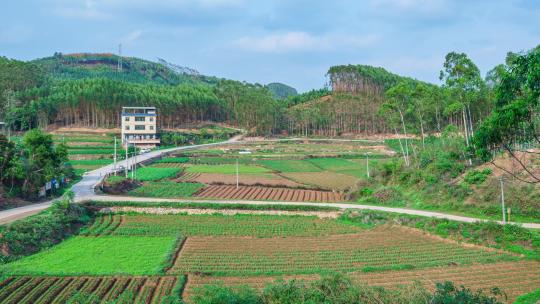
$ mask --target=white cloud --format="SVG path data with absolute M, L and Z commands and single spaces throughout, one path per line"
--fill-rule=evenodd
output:
M 120 41 L 124 44 L 129 44 L 134 42 L 142 35 L 142 31 L 140 30 L 135 30 L 122 37 Z
M 272 34 L 260 37 L 253 37 L 247 36 L 240 38 L 233 42 L 233 46 L 248 50 L 262 52 L 272 52 L 277 53 L 295 51 L 321 51 L 332 50 L 340 48 L 350 48 L 354 49 L 367 47 L 377 43 L 380 37 L 376 35 L 359 36 L 353 35 L 329 35 L 317 36 L 311 35 L 305 32 L 285 32 L 287 33 Z

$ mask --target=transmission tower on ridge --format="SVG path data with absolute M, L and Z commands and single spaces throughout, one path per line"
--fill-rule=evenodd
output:
M 119 44 L 118 59 L 118 71 L 121 72 L 122 70 L 122 44 Z

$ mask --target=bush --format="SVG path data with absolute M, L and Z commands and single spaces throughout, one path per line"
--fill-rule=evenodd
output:
M 491 291 L 491 295 L 484 294 L 481 290 L 474 292 L 462 286 L 458 288 L 452 282 L 436 283 L 436 290 L 430 303 L 431 304 L 448 304 L 452 303 L 467 304 L 502 304 L 503 302 L 499 301 L 497 297 L 503 297 L 506 301 L 506 296 L 497 288 L 493 288 Z
M 473 184 L 478 185 L 482 184 L 492 172 L 492 170 L 488 168 L 481 170 L 471 170 L 467 172 L 464 178 L 464 181 L 469 184 Z
M 195 290 L 195 295 L 192 299 L 192 303 L 205 304 L 261 304 L 263 303 L 257 292 L 253 289 L 246 286 L 242 286 L 235 288 L 228 287 L 221 285 L 207 285 L 199 289 Z
M 241 287 L 233 288 L 220 285 L 208 285 L 196 291 L 192 302 L 200 304 L 227 304 L 231 303 L 246 304 L 370 304 L 380 303 L 391 304 L 458 304 L 499 304 L 497 297 L 505 297 L 498 289 L 493 289 L 490 296 L 479 291 L 475 292 L 463 287 L 457 288 L 452 282 L 438 283 L 435 292 L 431 293 L 418 283 L 398 287 L 394 289 L 386 289 L 379 287 L 372 287 L 355 284 L 348 277 L 341 274 L 333 274 L 309 283 L 296 280 L 283 281 L 283 280 L 268 284 L 261 294 L 249 287 Z

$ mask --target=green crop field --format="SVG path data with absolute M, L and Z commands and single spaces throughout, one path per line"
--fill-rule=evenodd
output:
M 313 164 L 325 170 L 333 171 L 348 170 L 353 169 L 358 166 L 358 164 L 349 160 L 340 158 L 316 158 L 312 159 L 306 160 Z
M 317 172 L 322 171 L 322 169 L 305 160 L 259 160 L 257 163 L 273 170 L 281 172 Z
M 142 181 L 155 181 L 167 178 L 172 178 L 176 176 L 180 173 L 181 169 L 179 168 L 167 168 L 147 167 L 143 167 L 137 169 L 135 173 L 136 179 Z
M 236 165 L 232 164 L 226 164 L 222 165 L 191 165 L 186 168 L 186 172 L 191 173 L 208 173 L 231 174 L 236 174 Z M 271 170 L 263 167 L 250 165 L 246 165 L 240 164 L 238 170 L 240 174 L 258 174 L 271 173 Z
M 184 197 L 188 197 L 192 195 L 201 189 L 206 185 L 198 183 L 179 183 L 172 181 L 165 181 L 153 182 L 149 181 L 144 183 L 143 185 L 135 189 L 128 192 L 129 195 L 144 197 L 162 197 L 167 198 Z
M 122 222 L 111 234 L 116 235 L 175 235 L 179 233 L 184 236 L 243 236 L 266 237 L 305 236 L 314 236 L 353 233 L 363 231 L 360 227 L 333 220 L 321 219 L 315 217 L 295 216 L 249 215 L 226 216 L 222 215 L 124 215 Z
M 156 163 L 186 163 L 190 160 L 189 159 L 188 157 L 167 157 L 165 158 L 160 159 L 156 161 L 154 162 Z
M 157 274 L 161 271 L 170 251 L 174 248 L 177 237 L 172 235 L 158 237 L 136 236 L 124 236 L 74 237 L 52 248 L 4 266 L 4 271 L 12 274 L 53 275 L 115 275 L 119 274 L 134 275 L 144 275 Z

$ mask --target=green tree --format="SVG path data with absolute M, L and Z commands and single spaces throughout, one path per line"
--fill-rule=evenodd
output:
M 448 89 L 454 98 L 454 102 L 449 105 L 447 110 L 454 113 L 461 110 L 462 118 L 463 131 L 468 148 L 470 144 L 470 138 L 474 135 L 473 126 L 473 119 L 471 111 L 472 104 L 479 100 L 483 91 L 484 84 L 478 68 L 470 58 L 464 53 L 451 52 L 445 56 L 444 68 L 440 73 L 440 79 L 445 82 L 444 87 Z M 472 163 L 469 159 L 471 165 Z
M 516 156 L 515 151 L 519 150 L 525 153 L 534 153 L 521 148 L 540 143 L 540 46 L 528 52 L 520 55 L 513 54 L 511 59 L 507 59 L 508 65 L 500 75 L 500 82 L 495 88 L 495 102 L 493 112 L 482 122 L 473 139 L 474 147 L 477 155 L 484 161 L 491 161 L 494 154 L 502 150 L 507 152 L 522 168 L 530 178 L 522 178 L 501 167 L 501 169 L 521 180 L 530 183 L 540 183 L 540 177 L 531 170 L 520 158 Z

